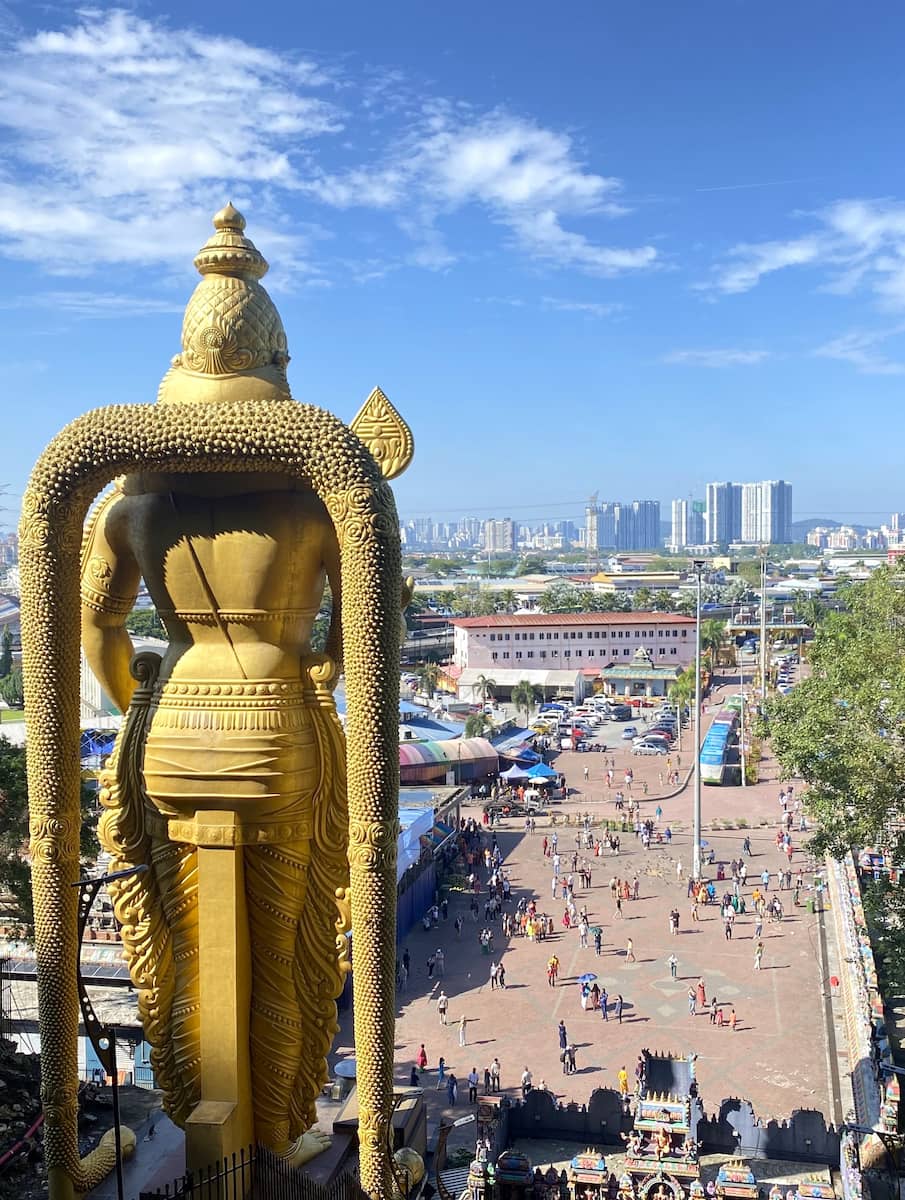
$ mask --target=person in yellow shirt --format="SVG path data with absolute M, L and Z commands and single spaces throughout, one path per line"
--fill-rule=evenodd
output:
M 628 1095 L 629 1087 L 629 1080 L 626 1068 L 625 1068 L 624 1064 L 617 1075 L 620 1095 L 624 1097 Z

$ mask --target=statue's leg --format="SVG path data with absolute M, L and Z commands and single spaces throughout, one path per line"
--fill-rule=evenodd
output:
M 305 906 L 311 846 L 306 842 L 293 845 L 266 845 L 245 848 L 245 872 L 252 960 L 251 1056 L 256 1138 L 279 1154 L 292 1150 L 290 1134 L 290 1109 L 303 1052 L 306 1013 L 296 991 L 294 969 L 298 926 Z
M 179 1115 L 184 1118 L 200 1097 L 200 998 L 198 924 L 197 849 L 193 846 L 158 838 L 152 838 L 152 864 L 160 887 L 161 897 L 172 941 L 174 976 L 174 998 L 171 1011 L 170 1028 L 174 1062 L 180 1081 Z

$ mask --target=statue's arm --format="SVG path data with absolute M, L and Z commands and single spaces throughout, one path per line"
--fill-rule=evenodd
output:
M 115 492 L 103 501 L 87 527 L 83 547 L 81 569 L 81 608 L 82 642 L 88 663 L 104 689 L 124 713 L 128 707 L 136 684 L 130 673 L 130 664 L 134 652 L 125 622 L 134 605 L 140 585 L 140 568 L 129 546 L 126 517 L 128 500 L 120 493 Z

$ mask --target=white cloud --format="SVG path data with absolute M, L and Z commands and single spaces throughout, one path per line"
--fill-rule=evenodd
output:
M 544 308 L 564 312 L 574 312 L 598 318 L 603 318 L 624 310 L 625 306 L 620 303 L 607 303 L 580 301 L 544 296 L 541 301 Z
M 844 199 L 810 215 L 817 227 L 795 240 L 742 243 L 732 248 L 726 261 L 717 267 L 713 279 L 701 287 L 729 294 L 750 291 L 767 275 L 786 268 L 806 266 L 822 271 L 821 290 L 849 294 L 863 287 L 872 291 L 882 308 L 905 308 L 905 204 L 889 199 Z
M 852 331 L 833 339 L 814 351 L 815 356 L 827 358 L 849 363 L 862 374 L 881 375 L 905 375 L 905 362 L 896 361 L 888 357 L 877 348 L 889 338 L 905 331 L 905 326 L 898 326 L 884 331 Z
M 212 210 L 231 197 L 253 222 L 252 234 L 275 262 L 287 263 L 304 282 L 324 282 L 311 263 L 323 231 L 292 222 L 301 204 L 389 213 L 413 246 L 397 259 L 435 270 L 449 267 L 465 250 L 452 243 L 451 218 L 473 210 L 507 231 L 509 243 L 530 259 L 595 275 L 612 275 L 658 265 L 654 247 L 601 245 L 593 224 L 625 214 L 621 182 L 588 167 L 570 136 L 503 110 L 481 113 L 456 100 L 432 99 L 394 73 L 385 87 L 335 71 L 290 50 L 274 50 L 125 11 L 85 9 L 65 27 L 21 37 L 0 54 L 0 128 L 6 144 L 0 175 L 0 253 L 33 261 L 54 272 L 85 275 L 110 265 L 178 264 L 186 270 Z
M 721 349 L 711 349 L 709 350 L 678 350 L 665 355 L 662 361 L 668 364 L 718 369 L 736 366 L 748 366 L 757 365 L 770 357 L 769 352 L 761 350 Z
M 599 245 L 583 233 L 563 227 L 568 218 L 614 218 L 630 211 L 617 198 L 623 187 L 620 180 L 588 171 L 576 156 L 571 138 L 504 111 L 478 116 L 451 105 L 435 101 L 388 152 L 385 160 L 374 167 L 332 174 L 322 173 L 301 186 L 323 201 L 342 207 L 406 208 L 399 224 L 418 245 L 413 259 L 421 265 L 444 269 L 457 257 L 446 245 L 439 227 L 443 218 L 476 205 L 485 208 L 496 222 L 508 228 L 518 249 L 537 259 L 561 267 L 576 268 L 590 274 L 607 276 L 656 266 L 657 252 L 652 246 L 617 248 Z

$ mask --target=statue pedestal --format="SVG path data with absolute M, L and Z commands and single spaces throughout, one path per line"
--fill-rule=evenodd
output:
M 209 839 L 213 832 L 218 844 L 198 845 L 198 888 L 200 1001 L 201 1099 L 186 1123 L 186 1162 L 190 1171 L 214 1166 L 224 1158 L 248 1149 L 254 1140 L 249 1041 L 251 966 L 242 850 L 234 847 L 236 813 L 205 812 L 203 824 Z

